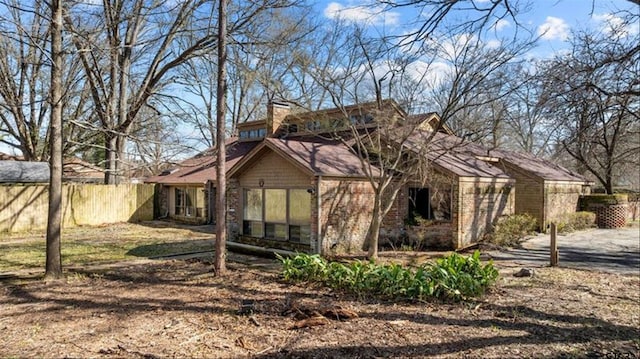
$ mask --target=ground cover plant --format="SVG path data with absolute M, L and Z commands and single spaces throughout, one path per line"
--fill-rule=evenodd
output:
M 489 286 L 494 283 L 498 276 L 498 272 L 491 261 L 483 265 L 480 260 L 480 251 L 468 256 L 452 253 L 434 262 L 427 262 L 415 268 L 405 267 L 398 263 L 384 264 L 377 264 L 371 261 L 353 261 L 349 263 L 331 262 L 317 255 L 299 254 L 292 257 L 277 256 L 283 266 L 282 274 L 284 279 L 293 282 L 297 281 L 320 282 L 332 288 L 348 291 L 359 296 L 377 296 L 387 299 L 391 298 L 399 300 L 426 300 L 431 298 L 457 300 L 478 296 L 484 293 Z

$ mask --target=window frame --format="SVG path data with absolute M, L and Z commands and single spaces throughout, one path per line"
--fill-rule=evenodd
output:
M 312 199 L 310 194 L 306 188 L 251 188 L 247 187 L 242 189 L 243 196 L 242 203 L 242 235 L 256 238 L 260 238 L 277 241 L 310 244 L 311 234 Z M 267 191 L 285 191 L 284 199 L 285 201 L 283 208 L 285 212 L 284 221 L 278 220 L 267 220 Z M 308 219 L 293 218 L 291 213 L 292 203 L 292 191 L 298 191 L 306 193 L 306 199 L 308 199 Z M 261 219 L 246 219 L 247 192 L 260 190 L 261 206 Z M 255 230 L 258 226 L 262 227 L 260 231 Z

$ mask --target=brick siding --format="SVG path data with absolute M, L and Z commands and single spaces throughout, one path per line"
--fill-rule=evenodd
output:
M 458 208 L 454 207 L 453 216 L 452 216 L 454 228 L 458 228 L 458 232 L 453 240 L 452 245 L 453 249 L 457 249 L 479 241 L 483 238 L 486 233 L 492 230 L 493 226 L 501 216 L 510 215 L 514 213 L 514 208 L 515 192 L 512 182 L 500 182 L 494 181 L 490 182 L 472 181 L 467 181 L 461 180 L 458 186 L 458 190 L 454 192 Z
M 374 191 L 369 181 L 341 180 L 322 179 L 320 188 L 322 199 L 320 224 L 323 236 L 322 246 L 319 251 L 324 254 L 339 253 L 357 253 L 362 251 L 362 247 L 371 221 Z

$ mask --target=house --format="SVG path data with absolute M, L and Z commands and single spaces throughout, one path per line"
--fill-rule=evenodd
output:
M 179 163 L 176 167 L 168 169 L 158 175 L 147 178 L 144 183 L 156 183 L 155 210 L 157 218 L 168 218 L 190 223 L 202 224 L 215 222 L 215 194 L 213 190 L 216 176 L 216 155 L 215 148 L 213 147 Z M 226 154 L 227 166 L 231 166 L 243 157 L 247 152 L 258 144 L 257 142 L 240 142 L 235 138 L 227 140 L 227 149 Z
M 0 183 L 45 183 L 49 182 L 49 166 L 48 162 L 25 161 L 22 156 L 13 156 L 0 153 L 0 163 L 3 163 L 0 169 Z M 63 182 L 68 183 L 102 183 L 104 180 L 104 170 L 78 158 L 71 157 L 64 159 L 62 170 L 63 170 Z
M 48 183 L 50 175 L 49 164 L 46 162 L 34 162 L 10 160 L 0 160 L 0 184 L 25 184 Z
M 407 220 L 418 216 L 429 225 L 425 240 L 433 247 L 455 249 L 479 241 L 500 217 L 528 210 L 518 206 L 518 178 L 515 169 L 537 177 L 536 166 L 542 166 L 544 173 L 551 173 L 554 166 L 543 160 L 517 161 L 515 155 L 503 151 L 498 157 L 478 145 L 468 143 L 453 135 L 452 131 L 441 123 L 436 113 L 408 116 L 394 100 L 385 100 L 381 108 L 374 102 L 312 112 L 293 113 L 287 104 L 274 102 L 269 104 L 267 118 L 238 125 L 238 136 L 230 140 L 227 160 L 228 232 L 232 241 L 263 247 L 322 253 L 359 251 L 371 222 L 373 189 L 370 179 L 380 174 L 379 169 L 356 154 L 348 140 L 350 124 L 361 131 L 380 129 L 380 120 L 389 121 L 399 129 L 409 125 L 416 130 L 402 147 L 417 156 L 426 156 L 431 163 L 428 178 L 418 178 L 401 189 L 382 225 L 381 236 L 391 238 L 405 235 Z M 162 216 L 179 219 L 186 217 L 205 218 L 210 209 L 215 191 L 215 157 L 212 148 L 180 164 L 178 168 L 147 180 L 161 186 L 159 192 L 164 202 Z M 541 179 L 549 189 L 564 182 L 554 175 Z M 569 182 L 585 183 L 583 179 L 576 177 Z M 429 151 L 423 154 L 424 143 L 429 143 Z M 195 212 L 180 208 L 195 207 Z M 548 206 L 548 197 L 540 202 Z M 345 134 L 341 139 L 336 138 L 337 133 Z M 200 196 L 189 191 L 203 191 Z M 197 209 L 202 202 L 202 215 Z M 571 185 L 571 189 L 577 191 L 579 187 Z
M 552 162 L 528 154 L 498 149 L 490 151 L 490 156 L 498 159 L 500 164 L 510 176 L 516 180 L 515 213 L 520 214 L 528 213 L 537 219 L 539 230 L 545 231 L 551 222 L 561 220 L 565 214 L 575 212 L 578 208 L 579 196 L 590 194 L 593 183 L 582 176 L 566 169 Z
M 104 169 L 101 168 L 85 161 L 75 157 L 64 158 L 63 167 L 63 181 L 66 183 L 70 182 L 75 183 L 104 183 L 105 174 Z

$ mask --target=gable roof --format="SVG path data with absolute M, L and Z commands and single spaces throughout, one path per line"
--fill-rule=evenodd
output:
M 0 160 L 0 183 L 48 183 L 50 175 L 49 164 L 46 162 L 32 162 L 22 161 Z
M 145 183 L 180 184 L 203 184 L 210 180 L 215 181 L 217 177 L 216 171 L 217 163 L 215 147 L 211 147 L 197 155 L 183 161 L 175 169 L 165 171 L 159 175 L 153 176 L 145 180 Z M 227 172 L 259 143 L 256 142 L 239 142 L 236 138 L 232 138 L 227 141 L 226 158 Z
M 293 138 L 267 138 L 257 147 L 230 170 L 228 175 L 233 175 L 239 172 L 255 157 L 266 149 L 271 150 L 290 162 L 303 171 L 310 175 L 317 176 L 366 178 L 367 176 L 357 155 L 352 152 L 350 148 L 339 140 L 330 140 L 317 137 L 297 137 Z M 373 168 L 373 175 L 379 175 L 378 168 Z

